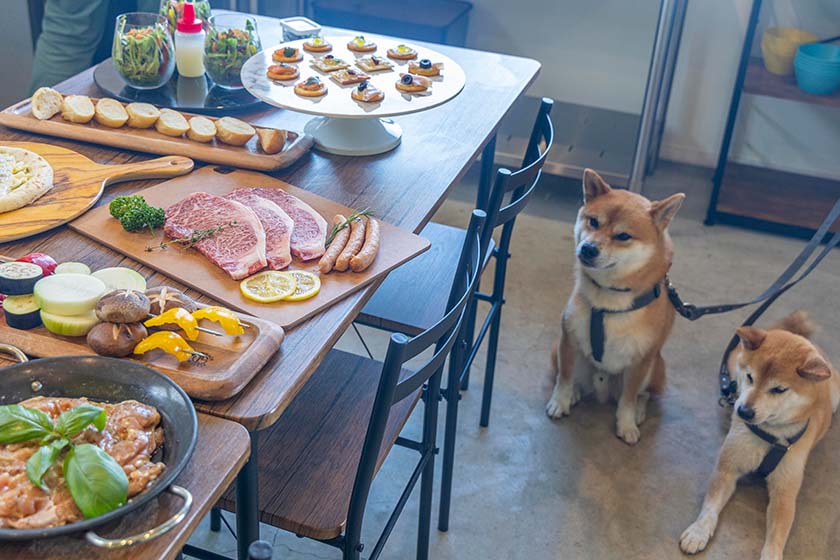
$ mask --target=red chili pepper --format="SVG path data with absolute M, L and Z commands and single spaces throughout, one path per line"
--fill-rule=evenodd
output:
M 15 260 L 18 262 L 25 262 L 35 264 L 42 268 L 44 276 L 48 276 L 53 274 L 58 263 L 50 256 L 43 253 L 31 253 Z

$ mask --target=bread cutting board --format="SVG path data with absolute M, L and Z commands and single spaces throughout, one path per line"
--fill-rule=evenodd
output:
M 154 129 L 139 129 L 127 127 L 111 128 L 93 121 L 83 124 L 67 122 L 58 114 L 47 120 L 39 120 L 32 115 L 29 98 L 0 111 L 0 124 L 13 128 L 46 135 L 95 143 L 118 148 L 164 155 L 179 155 L 211 163 L 267 171 L 277 170 L 289 166 L 310 150 L 314 140 L 306 134 L 289 131 L 286 144 L 279 154 L 268 154 L 261 152 L 256 135 L 244 146 L 233 146 L 214 141 L 207 143 L 196 142 L 184 137 L 172 137 L 161 134 Z M 187 119 L 197 115 L 182 113 Z M 212 121 L 216 118 L 204 116 Z
M 106 186 L 123 181 L 173 177 L 189 173 L 194 167 L 193 161 L 185 157 L 173 156 L 126 164 L 98 164 L 77 152 L 61 147 L 47 144 L 22 142 L 0 142 L 0 145 L 26 149 L 41 155 L 52 167 L 54 174 L 54 185 L 48 192 L 28 206 L 10 212 L 0 213 L 0 244 L 37 234 L 65 224 L 88 210 L 97 202 Z
M 321 276 L 321 292 L 314 297 L 304 301 L 261 304 L 245 298 L 240 292 L 239 283 L 195 250 L 172 245 L 165 250 L 146 251 L 147 247 L 157 246 L 163 239 L 162 232 L 152 238 L 147 232 L 127 233 L 109 213 L 107 207 L 102 206 L 91 211 L 71 223 L 71 228 L 208 296 L 233 309 L 274 322 L 286 328 L 294 326 L 388 273 L 389 271 L 428 249 L 430 241 L 382 221 L 380 250 L 371 266 L 363 272 L 332 272 Z M 250 171 L 205 167 L 187 176 L 174 179 L 135 193 L 144 196 L 148 203 L 160 207 L 166 207 L 180 201 L 190 194 L 201 191 L 217 195 L 224 195 L 238 187 L 265 187 L 282 189 L 308 203 L 330 223 L 335 214 L 350 215 L 354 210 L 264 174 Z M 317 272 L 318 260 L 303 262 L 295 258 L 289 268 Z
M 250 326 L 242 336 L 217 336 L 201 333 L 196 341 L 189 343 L 195 350 L 209 354 L 212 358 L 200 366 L 187 362 L 179 363 L 174 357 L 160 350 L 154 350 L 131 359 L 155 369 L 168 376 L 185 390 L 191 397 L 206 400 L 222 400 L 237 394 L 261 369 L 264 364 L 278 351 L 284 337 L 283 329 L 271 322 L 241 315 L 242 322 Z M 4 316 L 0 316 L 0 340 L 19 348 L 30 356 L 41 357 L 95 355 L 83 337 L 73 338 L 54 335 L 41 326 L 30 330 L 21 330 L 8 327 Z M 217 323 L 201 320 L 200 325 L 219 331 Z

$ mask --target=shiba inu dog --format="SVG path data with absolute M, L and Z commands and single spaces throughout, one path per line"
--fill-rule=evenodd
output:
M 552 350 L 552 367 L 556 380 L 552 396 L 546 406 L 547 415 L 553 419 L 569 414 L 572 406 L 578 402 L 582 391 L 594 390 L 599 401 L 604 403 L 611 395 L 618 399 L 617 416 L 617 435 L 628 444 L 636 444 L 640 437 L 639 424 L 645 419 L 647 402 L 651 392 L 661 392 L 665 382 L 665 364 L 660 351 L 672 327 L 675 311 L 668 298 L 665 277 L 671 265 L 673 250 L 667 229 L 686 195 L 677 193 L 664 200 L 653 202 L 638 194 L 612 188 L 594 171 L 586 169 L 583 178 L 584 205 L 579 211 L 574 230 L 577 256 L 575 285 L 562 318 L 560 338 Z
M 715 531 L 720 513 L 735 490 L 737 480 L 742 476 L 753 473 L 766 477 L 769 499 L 767 511 L 767 529 L 760 560 L 778 560 L 782 558 L 794 517 L 797 496 L 803 479 L 805 465 L 812 449 L 828 430 L 840 399 L 840 377 L 823 352 L 808 340 L 815 328 L 804 313 L 797 312 L 783 320 L 777 327 L 767 331 L 752 327 L 740 327 L 737 332 L 741 342 L 728 361 L 729 369 L 736 377 L 740 391 L 732 416 L 730 429 L 726 437 L 700 513 L 696 521 L 684 531 L 680 539 L 680 549 L 689 554 L 703 551 Z

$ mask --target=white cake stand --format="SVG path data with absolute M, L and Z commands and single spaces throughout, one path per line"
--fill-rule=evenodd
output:
M 341 155 L 360 156 L 378 154 L 394 149 L 401 142 L 402 128 L 389 117 L 427 110 L 447 102 L 460 93 L 465 83 L 465 75 L 461 67 L 449 58 L 435 51 L 412 43 L 365 34 L 366 38 L 378 44 L 375 53 L 357 53 L 346 48 L 352 36 L 324 37 L 334 46 L 331 52 L 319 54 L 302 51 L 303 40 L 289 42 L 266 49 L 249 59 L 242 68 L 241 74 L 244 87 L 255 97 L 273 106 L 319 116 L 306 124 L 305 132 L 313 136 L 316 147 L 326 152 Z M 356 84 L 342 86 L 311 65 L 311 60 L 329 54 L 348 62 L 355 70 L 361 70 L 354 64 L 357 59 L 373 54 L 393 63 L 393 70 L 370 73 L 370 82 L 385 93 L 385 99 L 377 103 L 356 102 L 350 95 Z M 444 63 L 441 76 L 431 78 L 433 83 L 429 91 L 421 94 L 407 94 L 396 89 L 395 85 L 401 73 L 408 73 L 408 61 L 400 61 L 387 58 L 386 51 L 402 42 L 418 51 L 417 61 L 427 58 L 434 63 Z M 287 82 L 271 80 L 266 75 L 267 68 L 273 64 L 272 53 L 283 46 L 300 48 L 305 59 L 296 64 L 300 73 L 299 78 Z M 319 76 L 328 89 L 327 95 L 315 98 L 301 97 L 294 92 L 294 85 L 311 76 Z

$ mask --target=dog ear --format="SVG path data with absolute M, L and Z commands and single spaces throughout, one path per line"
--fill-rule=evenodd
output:
M 831 369 L 824 359 L 817 355 L 813 355 L 803 364 L 796 369 L 799 376 L 805 379 L 816 382 L 823 381 L 831 377 Z
M 743 326 L 738 328 L 736 332 L 740 339 L 743 346 L 746 350 L 752 351 L 758 349 L 763 342 L 768 332 L 758 328 L 749 326 Z
M 583 192 L 584 202 L 588 202 L 599 196 L 609 193 L 612 189 L 603 179 L 598 173 L 591 169 L 588 168 L 584 170 L 583 179 Z
M 679 209 L 686 196 L 682 193 L 678 193 L 660 201 L 653 202 L 651 208 L 651 215 L 654 222 L 659 228 L 664 230 L 668 225 Z

